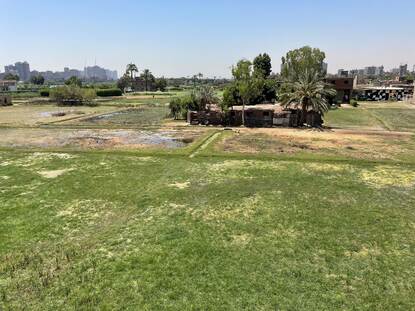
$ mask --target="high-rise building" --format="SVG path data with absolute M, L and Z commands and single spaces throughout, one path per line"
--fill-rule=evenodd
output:
M 17 74 L 19 77 L 21 81 L 28 81 L 30 78 L 30 67 L 27 61 L 23 62 L 17 62 L 13 65 L 9 65 L 4 67 L 5 69 L 5 73 L 10 73 Z
M 384 73 L 384 67 L 383 65 L 379 67 L 376 67 L 375 74 L 377 76 L 382 76 Z
M 25 61 L 26 62 L 19 62 L 15 63 L 15 67 L 17 72 L 19 76 L 21 81 L 28 81 L 30 78 L 30 67 L 29 63 Z
M 105 70 L 107 78 L 107 80 L 112 81 L 113 81 L 118 79 L 118 75 L 117 71 L 107 70 Z
M 337 75 L 340 77 L 348 77 L 349 75 L 349 71 L 343 69 L 339 69 Z
M 408 71 L 408 65 L 406 64 L 404 65 L 400 65 L 399 70 L 399 76 L 402 77 L 406 76 Z
M 365 67 L 365 75 L 368 76 L 372 76 L 376 75 L 376 67 L 374 66 L 367 66 L 369 67 Z

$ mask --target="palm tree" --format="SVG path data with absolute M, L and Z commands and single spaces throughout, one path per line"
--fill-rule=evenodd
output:
M 153 75 L 152 74 L 149 69 L 145 69 L 142 74 L 141 76 L 143 79 L 145 83 L 145 91 L 148 91 L 148 87 L 149 81 L 154 79 Z
M 286 82 L 283 86 L 285 92 L 281 94 L 281 105 L 287 108 L 292 108 L 301 109 L 301 122 L 302 124 L 306 123 L 307 111 L 314 111 L 318 113 L 322 116 L 328 111 L 329 107 L 327 98 L 336 95 L 336 91 L 326 85 L 317 71 L 307 69 L 298 75 L 298 80 L 293 82 L 291 81 Z
M 136 65 L 132 63 L 131 63 L 127 65 L 126 73 L 130 75 L 131 80 L 135 79 L 134 78 L 134 73 L 138 72 L 138 69 Z
M 202 86 L 198 89 L 197 94 L 197 96 L 200 107 L 199 106 L 200 110 L 209 110 L 211 109 L 211 105 L 218 103 L 218 98 L 216 95 L 214 88 L 210 86 Z

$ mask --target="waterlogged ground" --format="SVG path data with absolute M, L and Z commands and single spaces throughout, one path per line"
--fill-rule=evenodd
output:
M 117 108 L 108 106 L 98 106 L 94 107 L 84 106 L 68 106 L 68 107 L 49 104 L 36 105 L 18 104 L 19 105 L 0 107 L 0 126 L 5 126 L 10 127 L 15 126 L 19 127 L 26 126 L 34 126 L 54 122 L 64 121 L 70 119 L 80 118 L 113 111 L 118 109 Z
M 92 149 L 134 149 L 157 148 L 171 149 L 183 147 L 192 142 L 204 133 L 198 132 L 190 130 L 184 130 L 180 131 L 167 129 L 163 130 L 106 129 L 77 129 L 55 128 L 51 129 L 45 128 L 4 128 L 0 130 L 0 147 L 27 148 L 51 148 Z
M 414 288 L 415 280 L 415 167 L 410 165 L 303 162 L 219 158 L 157 157 L 138 157 L 109 154 L 30 153 L 0 152 L 0 306 L 6 309 L 54 310 L 58 309 L 203 310 L 277 310 L 410 310 L 415 308 Z

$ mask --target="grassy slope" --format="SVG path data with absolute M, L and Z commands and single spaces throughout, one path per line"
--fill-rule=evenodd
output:
M 415 109 L 407 109 L 385 108 L 379 109 L 370 109 L 371 113 L 381 120 L 391 128 L 391 130 L 404 131 L 415 131 Z
M 16 309 L 25 307 L 39 310 L 63 308 L 76 309 L 116 309 L 120 308 L 161 310 L 208 309 L 294 309 L 298 310 L 347 309 L 375 310 L 411 309 L 415 307 L 413 295 L 415 280 L 413 271 L 415 242 L 414 223 L 415 191 L 413 185 L 415 171 L 413 166 L 336 164 L 264 161 L 174 157 L 135 157 L 112 154 L 77 154 L 75 158 L 64 159 L 52 154 L 25 154 L 2 151 L 0 171 L 0 300 L 5 308 Z M 39 171 L 65 169 L 73 169 L 54 179 L 41 178 Z
M 329 111 L 325 117 L 325 125 L 327 126 L 347 128 L 349 127 L 360 128 L 368 128 L 372 127 L 377 128 L 383 128 L 382 123 L 367 111 L 363 109 L 357 108 L 343 108 Z

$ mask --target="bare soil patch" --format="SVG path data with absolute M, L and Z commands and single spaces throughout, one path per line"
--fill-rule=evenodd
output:
M 217 144 L 216 149 L 227 152 L 282 154 L 310 153 L 343 156 L 355 158 L 374 159 L 393 159 L 398 160 L 400 155 L 410 154 L 415 152 L 415 142 L 412 134 L 404 132 L 337 130 L 318 131 L 312 130 L 290 129 L 279 129 L 271 128 L 269 129 L 241 129 L 233 135 L 227 137 Z

